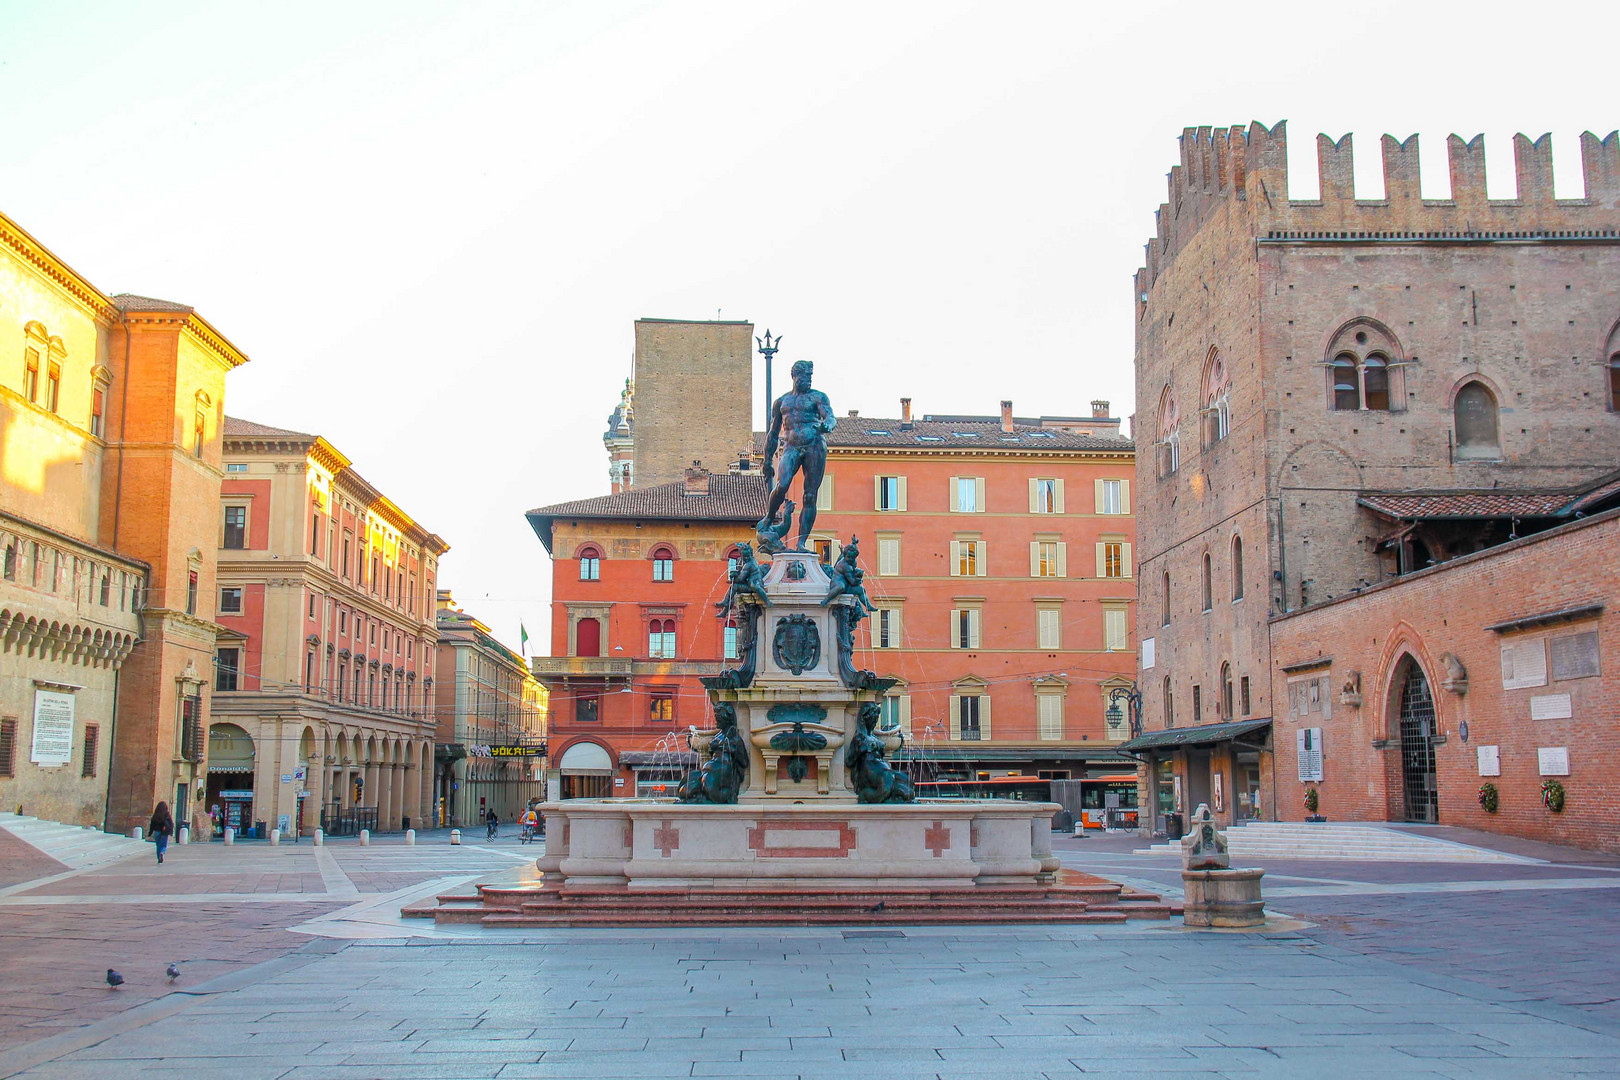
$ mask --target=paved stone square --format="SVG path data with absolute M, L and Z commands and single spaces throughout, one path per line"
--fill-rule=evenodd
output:
M 1274 912 L 1299 917 L 1265 933 L 1192 933 L 1171 922 L 1092 927 L 496 931 L 398 919 L 400 902 L 440 887 L 531 875 L 534 850 L 509 843 L 451 846 L 434 839 L 416 848 L 332 842 L 315 873 L 325 891 L 290 891 L 315 855 L 257 844 L 181 850 L 171 895 L 116 892 L 118 881 L 153 889 L 144 859 L 0 893 L 5 925 L 27 924 L 49 968 L 52 1002 L 26 1025 L 0 1029 L 0 1075 L 34 1078 L 151 1075 L 289 1080 L 326 1077 L 609 1077 L 996 1078 L 1088 1076 L 1417 1077 L 1615 1076 L 1620 1070 L 1620 1019 L 1613 1010 L 1620 956 L 1606 929 L 1620 875 L 1603 861 L 1488 866 L 1319 863 L 1271 868 Z M 1123 843 L 1087 840 L 1058 844 L 1066 863 L 1174 892 L 1170 860 L 1133 855 Z M 0 969 L 0 1016 L 39 993 L 40 970 L 18 968 L 14 950 Z M 177 989 L 159 977 L 176 946 L 214 960 L 189 963 Z M 108 964 L 135 976 L 117 992 L 99 983 Z M 364 876 L 406 883 L 386 893 L 359 888 Z M 197 891 L 196 877 L 233 891 Z M 28 950 L 28 934 L 7 943 Z

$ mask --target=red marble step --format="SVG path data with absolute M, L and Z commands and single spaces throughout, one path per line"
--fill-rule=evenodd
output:
M 828 899 L 871 904 L 880 900 L 893 901 L 941 902 L 971 899 L 979 902 L 1018 901 L 1059 897 L 1096 902 L 1119 902 L 1125 899 L 1118 886 L 1046 887 L 1023 889 L 975 888 L 920 890 L 813 889 L 798 891 L 745 888 L 629 890 L 622 888 L 546 888 L 508 889 L 491 886 L 482 890 L 485 903 L 509 903 L 559 899 L 567 901 L 610 899 L 622 905 L 660 907 L 674 899 L 707 902 L 737 898 L 790 900 Z M 1156 902 L 1159 897 L 1148 894 L 1137 894 L 1146 902 Z
M 810 912 L 728 913 L 695 910 L 636 913 L 590 913 L 561 911 L 554 914 L 486 915 L 479 924 L 494 927 L 612 927 L 709 926 L 833 926 L 1004 924 L 1057 923 L 1070 924 L 1119 924 L 1128 920 L 1123 913 L 1102 913 L 1043 910 L 1039 906 L 1023 911 L 963 911 L 959 913 L 908 912 L 903 914 Z

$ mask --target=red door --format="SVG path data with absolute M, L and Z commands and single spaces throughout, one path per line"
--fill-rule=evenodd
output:
M 599 620 L 592 618 L 582 618 L 576 625 L 576 655 L 583 657 L 596 657 L 601 655 L 600 628 Z

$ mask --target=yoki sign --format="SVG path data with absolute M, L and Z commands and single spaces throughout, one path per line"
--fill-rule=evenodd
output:
M 468 756 L 483 758 L 535 758 L 544 756 L 546 748 L 544 744 L 532 745 L 482 744 L 473 744 L 468 746 Z

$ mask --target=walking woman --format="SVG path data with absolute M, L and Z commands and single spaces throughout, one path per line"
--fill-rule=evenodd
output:
M 166 802 L 158 802 L 149 824 L 149 832 L 156 845 L 157 862 L 162 865 L 169 838 L 174 832 L 174 823 Z

